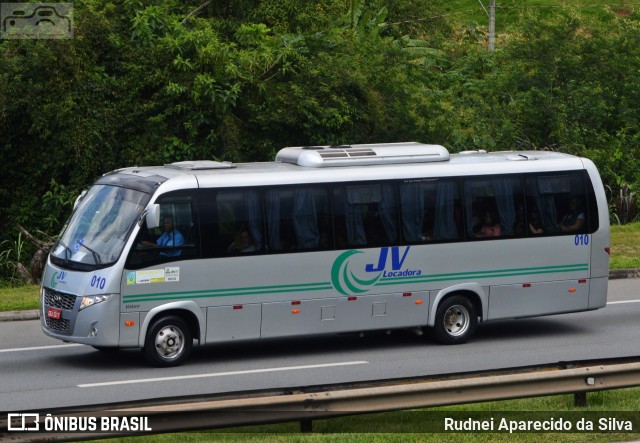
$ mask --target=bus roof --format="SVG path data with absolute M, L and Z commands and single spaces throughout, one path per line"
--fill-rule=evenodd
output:
M 417 143 L 391 143 L 389 144 L 284 148 L 276 155 L 276 161 L 268 162 L 240 163 L 205 161 L 180 162 L 159 166 L 124 168 L 106 175 L 111 177 L 110 183 L 117 179 L 113 175 L 128 176 L 128 182 L 135 176 L 140 180 L 153 180 L 158 185 L 169 180 L 173 189 L 200 187 L 206 188 L 329 182 L 364 181 L 375 179 L 401 179 L 518 173 L 585 169 L 581 158 L 569 154 L 547 151 L 503 151 L 499 152 L 467 151 L 452 155 L 442 146 Z

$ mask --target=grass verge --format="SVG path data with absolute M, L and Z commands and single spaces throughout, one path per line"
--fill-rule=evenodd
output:
M 0 288 L 0 312 L 22 310 L 37 309 L 39 302 L 39 285 L 23 285 L 25 286 L 13 287 L 8 287 Z
M 640 222 L 623 225 L 611 225 L 611 256 L 610 269 L 623 269 L 640 268 Z

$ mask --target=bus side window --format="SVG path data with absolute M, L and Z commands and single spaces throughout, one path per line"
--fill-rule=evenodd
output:
M 260 201 L 257 191 L 238 189 L 237 190 L 221 191 L 216 194 L 216 198 L 217 230 L 217 255 L 254 253 L 262 251 L 263 245 L 262 220 L 262 210 Z
M 176 230 L 182 233 L 183 237 L 183 244 L 186 246 L 194 246 L 197 244 L 196 239 L 197 235 L 196 228 L 194 221 L 192 206 L 189 202 L 182 204 L 172 204 L 172 217 L 174 221 Z
M 199 245 L 198 232 L 195 220 L 192 202 L 190 197 L 176 197 L 168 196 L 159 201 L 160 205 L 160 227 L 148 229 L 145 221 L 128 259 L 128 266 L 140 267 L 163 262 L 179 260 L 199 256 Z
M 468 238 L 507 237 L 524 236 L 524 198 L 520 176 L 507 176 L 505 177 L 493 177 L 469 179 L 465 181 L 465 194 L 466 232 Z
M 589 221 L 585 179 L 584 174 L 577 172 L 569 173 L 547 174 L 533 174 L 528 176 L 526 182 L 529 224 L 529 234 L 562 235 L 589 232 Z
M 284 252 L 298 250 L 329 249 L 332 236 L 331 224 L 326 222 L 328 214 L 326 191 L 322 189 L 315 189 L 311 187 L 294 187 L 268 190 L 265 196 L 267 231 L 267 247 L 269 252 Z
M 400 202 L 403 240 L 408 243 L 417 243 L 433 241 L 453 241 L 459 238 L 458 222 L 456 218 L 456 208 L 459 201 L 457 184 L 453 181 L 438 180 L 426 182 L 409 182 L 400 184 Z
M 458 183 L 451 181 L 439 181 L 436 186 L 436 195 L 434 211 L 434 240 L 439 241 L 449 241 L 458 240 L 460 236 L 462 222 L 461 218 L 459 190 Z
M 351 247 L 373 247 L 397 244 L 399 228 L 397 211 L 398 211 L 394 185 L 390 183 L 374 183 L 334 188 L 334 210 L 336 214 L 336 242 L 338 248 Z

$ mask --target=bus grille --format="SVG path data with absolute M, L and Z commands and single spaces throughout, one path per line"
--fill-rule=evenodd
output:
M 61 332 L 67 332 L 70 327 L 70 320 L 66 319 L 59 319 L 45 318 L 46 325 L 48 329 L 55 330 Z
M 73 310 L 76 300 L 76 296 L 66 294 L 46 288 L 45 287 L 44 304 L 47 306 L 68 310 Z

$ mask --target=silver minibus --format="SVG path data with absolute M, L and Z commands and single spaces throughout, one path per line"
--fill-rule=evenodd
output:
M 448 345 L 469 341 L 480 322 L 592 310 L 606 306 L 609 253 L 609 214 L 603 186 L 595 165 L 587 159 L 556 152 L 496 152 L 474 151 L 451 154 L 442 146 L 418 143 L 291 147 L 282 149 L 273 162 L 236 164 L 213 161 L 185 161 L 154 167 L 130 167 L 107 173 L 82 195 L 50 254 L 41 284 L 41 322 L 44 333 L 56 339 L 89 345 L 97 349 L 139 348 L 152 366 L 175 366 L 185 361 L 194 345 L 306 335 L 382 330 L 431 328 L 437 340 Z

